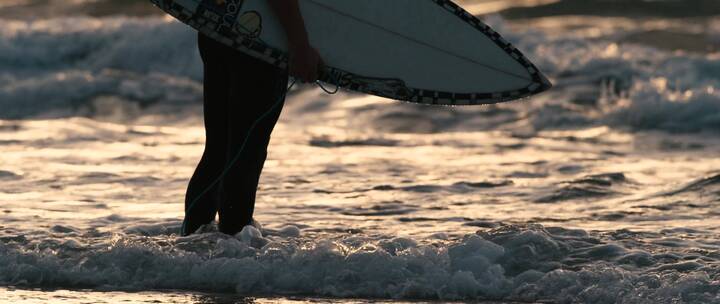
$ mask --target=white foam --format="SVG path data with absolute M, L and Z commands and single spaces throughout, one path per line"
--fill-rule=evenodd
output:
M 0 283 L 7 285 L 61 287 L 84 287 L 139 290 L 159 289 L 209 290 L 223 292 L 236 292 L 244 295 L 259 294 L 289 295 L 296 294 L 343 297 L 418 298 L 451 300 L 489 299 L 534 301 L 546 299 L 570 303 L 643 302 L 648 301 L 665 302 L 682 298 L 689 303 L 708 303 L 719 298 L 712 277 L 718 275 L 717 269 L 702 268 L 700 262 L 660 264 L 659 259 L 647 267 L 617 264 L 618 256 L 628 252 L 617 245 L 609 245 L 623 250 L 591 249 L 610 246 L 578 230 L 556 230 L 553 234 L 537 224 L 523 227 L 506 227 L 481 235 L 466 235 L 462 241 L 425 243 L 406 238 L 387 238 L 375 239 L 364 236 L 296 241 L 280 236 L 264 237 L 252 226 L 240 233 L 240 239 L 213 232 L 182 238 L 173 235 L 151 238 L 130 234 L 92 240 L 69 239 L 56 244 L 39 246 L 0 242 Z M 245 240 L 245 233 L 252 238 L 265 240 L 261 246 Z M 587 252 L 595 252 L 586 256 L 586 263 L 578 263 L 578 253 Z
M 198 81 L 202 79 L 201 64 L 197 51 L 194 32 L 179 23 L 162 18 L 135 18 L 117 17 L 100 19 L 80 17 L 33 21 L 13 21 L 0 19 L 0 68 L 0 107 L 4 108 L 3 117 L 20 117 L 40 114 L 48 110 L 64 109 L 75 110 L 98 96 L 109 95 L 145 103 L 160 102 L 183 103 L 197 102 L 201 97 L 201 88 Z

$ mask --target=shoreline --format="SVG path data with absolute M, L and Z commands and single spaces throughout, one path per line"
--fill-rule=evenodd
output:
M 40 292 L 51 299 L 60 297 L 65 301 L 93 301 L 93 303 L 114 303 L 121 302 L 144 303 L 199 303 L 210 304 L 233 303 L 260 304 L 278 303 L 289 304 L 318 303 L 332 303 L 341 304 L 364 303 L 422 304 L 458 303 L 469 303 L 465 301 L 431 300 L 405 300 L 358 298 L 342 298 L 306 296 L 301 295 L 291 296 L 258 295 L 246 296 L 229 293 L 210 293 L 194 291 L 176 290 L 153 290 L 133 291 L 78 289 L 55 289 L 0 287 L 0 294 L 11 295 L 6 298 L 0 297 L 0 299 L 7 300 L 14 303 L 24 303 L 28 302 Z M 475 300 L 470 303 L 485 304 L 520 304 L 543 303 L 541 302 L 525 302 L 482 300 Z

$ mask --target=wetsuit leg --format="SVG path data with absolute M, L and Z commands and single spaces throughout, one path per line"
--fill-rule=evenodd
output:
M 226 164 L 228 129 L 227 113 L 230 93 L 232 68 L 226 62 L 230 54 L 207 36 L 199 34 L 198 39 L 198 47 L 204 64 L 203 95 L 203 103 L 204 119 L 206 137 L 204 153 L 188 185 L 185 200 L 185 228 L 182 234 L 187 235 L 191 234 L 201 226 L 209 223 L 214 220 L 221 201 L 221 183 L 217 183 L 212 188 L 208 188 L 222 173 Z
M 284 103 L 288 79 L 287 71 L 238 52 L 232 65 L 237 68 L 231 75 L 231 87 L 227 115 L 229 131 L 227 160 L 231 162 L 233 158 L 237 157 L 237 161 L 232 165 L 223 182 L 224 199 L 221 203 L 219 211 L 219 230 L 228 234 L 235 234 L 251 222 L 254 210 L 256 192 L 259 180 L 267 155 L 267 150 L 272 132 L 280 116 Z
M 216 212 L 220 210 L 220 231 L 230 234 L 235 234 L 251 221 L 254 210 L 255 196 L 260 175 L 266 158 L 270 135 L 279 117 L 284 101 L 287 82 L 287 72 L 237 51 L 200 34 L 198 43 L 205 67 L 204 88 L 204 107 L 206 134 L 206 145 L 203 157 L 188 187 L 186 198 L 186 227 L 184 235 L 194 232 L 197 228 L 214 220 Z M 212 188 L 208 188 L 226 169 L 228 170 L 223 180 Z

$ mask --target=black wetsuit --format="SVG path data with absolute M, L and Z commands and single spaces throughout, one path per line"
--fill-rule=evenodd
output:
M 259 179 L 267 154 L 267 148 L 272 131 L 280 115 L 284 102 L 288 78 L 287 70 L 278 68 L 237 51 L 218 42 L 200 33 L 198 40 L 199 49 L 204 65 L 204 118 L 206 133 L 206 142 L 203 156 L 188 186 L 185 206 L 186 214 L 183 235 L 191 234 L 201 226 L 213 221 L 219 211 L 219 231 L 229 234 L 235 234 L 251 222 L 254 209 L 255 197 Z M 227 168 L 227 173 L 221 181 L 207 189 Z M 232 165 L 233 159 L 237 156 L 237 161 Z

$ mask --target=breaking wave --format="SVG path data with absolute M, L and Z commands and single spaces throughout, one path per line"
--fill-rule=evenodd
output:
M 104 233 L 58 225 L 47 231 L 33 233 L 41 238 L 5 235 L 0 243 L 0 282 L 4 285 L 35 287 L 96 288 L 129 290 L 174 289 L 239 293 L 245 295 L 302 295 L 368 298 L 466 300 L 473 299 L 527 301 L 551 300 L 560 303 L 668 303 L 676 301 L 687 303 L 708 303 L 720 300 L 720 290 L 715 281 L 720 272 L 705 261 L 712 256 L 700 257 L 693 253 L 671 252 L 662 247 L 633 249 L 631 244 L 639 238 L 663 238 L 658 235 L 621 230 L 602 236 L 582 230 L 536 225 L 504 225 L 464 236 L 461 240 L 445 240 L 441 235 L 425 240 L 396 237 L 349 235 L 325 239 L 304 237 L 302 229 L 295 226 L 261 232 L 250 226 L 234 237 L 215 232 L 212 227 L 205 233 L 183 238 L 171 233 L 178 228 L 179 222 L 132 226 L 119 233 Z
M 385 131 L 424 132 L 502 128 L 520 122 L 536 129 L 561 128 L 602 124 L 631 129 L 655 129 L 684 132 L 720 129 L 720 57 L 712 54 L 690 54 L 669 52 L 641 45 L 620 44 L 610 39 L 590 39 L 579 34 L 553 35 L 536 29 L 520 32 L 511 30 L 501 18 L 490 16 L 486 21 L 506 35 L 550 76 L 556 85 L 554 90 L 529 101 L 498 106 L 504 111 L 503 118 L 485 124 L 480 122 L 497 113 L 487 107 L 438 109 L 397 104 L 378 103 L 355 111 L 366 116 L 364 121 Z M 0 20 L 0 97 L 1 117 L 6 119 L 86 113 L 99 99 L 108 98 L 145 107 L 157 104 L 185 105 L 198 104 L 201 99 L 201 62 L 197 53 L 194 31 L 170 18 L 156 17 L 141 18 L 121 17 L 94 18 L 72 17 L 36 21 Z M 330 97 L 339 104 L 348 96 Z M 406 119 L 412 119 L 416 128 L 402 123 Z M 389 128 L 379 125 L 391 121 Z

